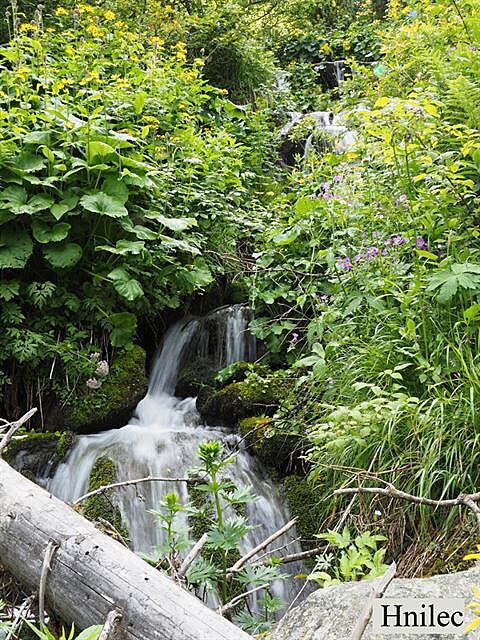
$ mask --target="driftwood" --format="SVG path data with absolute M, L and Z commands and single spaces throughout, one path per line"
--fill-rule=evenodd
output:
M 117 609 L 123 616 L 114 640 L 195 640 L 251 640 L 250 636 L 205 606 L 197 599 L 116 541 L 103 534 L 74 510 L 16 472 L 4 461 L 0 459 L 0 564 L 28 588 L 35 591 L 40 583 L 45 555 L 50 542 L 59 545 L 50 562 L 50 568 L 45 584 L 46 606 L 63 620 L 76 623 L 77 629 L 104 623 L 112 609 Z
M 37 412 L 37 408 L 33 408 L 30 410 L 18 420 L 13 422 L 3 424 L 0 428 L 2 430 L 9 428 L 6 434 L 5 434 L 0 442 L 0 457 L 2 456 L 4 451 L 7 447 L 14 435 L 20 428 L 24 424 Z

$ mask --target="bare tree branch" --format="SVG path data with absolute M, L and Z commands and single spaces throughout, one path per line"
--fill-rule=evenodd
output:
M 390 483 L 384 482 L 385 487 L 349 487 L 338 489 L 333 492 L 334 495 L 346 495 L 365 494 L 382 495 L 388 497 L 401 499 L 418 504 L 430 506 L 441 506 L 450 507 L 464 505 L 468 507 L 475 515 L 478 526 L 480 530 L 480 507 L 476 504 L 480 499 L 480 492 L 472 494 L 460 494 L 455 498 L 451 499 L 437 500 L 409 494 L 398 489 Z
M 2 425 L 1 430 L 5 429 L 8 427 L 10 427 L 6 434 L 5 434 L 0 442 L 0 457 L 2 457 L 4 451 L 8 445 L 14 435 L 22 425 L 28 421 L 37 411 L 37 408 L 32 408 L 24 415 L 16 421 Z
M 60 545 L 55 540 L 50 540 L 47 546 L 44 557 L 43 562 L 40 580 L 39 591 L 39 621 L 40 627 L 43 631 L 45 624 L 45 593 L 48 574 L 51 569 L 51 562 L 56 551 Z
M 177 573 L 178 577 L 181 578 L 183 577 L 188 569 L 202 550 L 207 540 L 207 533 L 204 533 L 192 548 L 183 561 Z
M 123 617 L 123 615 L 118 609 L 114 609 L 108 613 L 103 629 L 98 640 L 114 640 L 116 636 L 117 629 Z
M 266 539 L 261 543 L 251 550 L 241 558 L 226 572 L 230 575 L 232 575 L 240 570 L 248 560 L 254 556 L 282 535 L 288 531 L 294 526 L 296 522 L 296 518 L 294 518 L 281 528 Z
M 372 614 L 374 604 L 376 599 L 382 597 L 395 575 L 397 567 L 395 562 L 393 562 L 382 577 L 378 583 L 373 589 L 372 593 L 355 627 L 350 640 L 361 640 Z
M 180 478 L 162 477 L 149 476 L 142 478 L 118 482 L 102 486 L 83 495 L 73 501 L 72 505 L 76 505 L 85 501 L 86 499 L 104 492 L 110 489 L 120 487 L 134 485 L 147 482 L 192 482 L 196 481 L 192 478 L 178 477 Z
M 257 586 L 239 595 L 234 598 L 226 604 L 216 610 L 220 614 L 218 615 L 223 615 L 230 610 L 236 606 L 237 604 L 250 595 L 258 591 L 269 587 L 268 583 L 261 585 Z

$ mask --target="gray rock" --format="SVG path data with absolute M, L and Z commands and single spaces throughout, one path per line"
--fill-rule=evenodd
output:
M 317 590 L 285 616 L 276 626 L 268 638 L 272 640 L 350 640 L 352 632 L 363 611 L 365 606 L 378 579 L 370 581 L 352 582 Z M 392 581 L 384 595 L 388 598 L 463 598 L 467 603 L 473 600 L 472 586 L 480 587 L 480 565 L 467 571 L 421 579 L 409 579 L 397 578 Z M 390 635 L 373 633 L 371 621 L 361 640 L 450 640 L 465 637 L 461 635 L 448 635 L 430 634 L 414 635 L 410 633 Z M 480 633 L 475 631 L 467 636 L 473 640 L 480 638 Z M 474 618 L 469 611 L 466 616 L 467 622 Z

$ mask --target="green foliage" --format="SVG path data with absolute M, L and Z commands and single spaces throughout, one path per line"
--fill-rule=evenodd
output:
M 257 500 L 249 487 L 235 487 L 224 472 L 235 459 L 234 455 L 226 456 L 220 441 L 211 441 L 200 445 L 198 452 L 200 466 L 191 471 L 195 478 L 200 478 L 190 486 L 190 503 L 182 504 L 176 494 L 170 493 L 163 498 L 160 510 L 151 511 L 159 522 L 164 535 L 164 542 L 157 549 L 157 556 L 148 559 L 160 565 L 168 558 L 167 571 L 178 562 L 179 553 L 186 549 L 191 543 L 188 539 L 188 525 L 201 523 L 202 532 L 207 534 L 206 544 L 201 554 L 188 569 L 185 577 L 190 587 L 201 592 L 206 590 L 213 591 L 220 602 L 224 604 L 253 586 L 266 586 L 257 612 L 242 612 L 236 607 L 237 616 L 236 622 L 248 630 L 256 625 L 265 630 L 270 627 L 274 614 L 284 605 L 270 595 L 268 588 L 271 583 L 284 577 L 275 563 L 255 566 L 248 564 L 232 576 L 228 576 L 228 569 L 239 557 L 238 550 L 247 533 L 253 528 L 237 510 Z M 205 500 L 199 500 L 199 494 L 203 494 Z M 241 601 L 240 609 L 245 605 Z
M 110 524 L 122 537 L 124 540 L 128 539 L 128 532 L 123 524 L 120 511 L 116 505 L 112 503 L 111 496 L 111 491 L 107 491 L 90 497 L 84 502 L 83 512 L 86 517 L 95 522 L 103 521 Z M 116 466 L 113 460 L 105 456 L 101 456 L 95 462 L 92 469 L 89 480 L 88 491 L 92 491 L 115 482 L 116 478 Z
M 387 540 L 385 536 L 377 534 L 372 535 L 368 530 L 352 539 L 349 529 L 345 527 L 341 533 L 333 531 L 317 535 L 316 537 L 327 541 L 337 552 L 320 558 L 313 572 L 309 575 L 309 579 L 314 581 L 324 587 L 346 581 L 367 580 L 381 576 L 389 566 L 384 564 L 385 548 L 379 548 L 378 543 Z

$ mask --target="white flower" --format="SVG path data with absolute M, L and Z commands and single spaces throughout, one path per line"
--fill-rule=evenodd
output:
M 91 378 L 87 380 L 86 384 L 88 388 L 95 390 L 100 388 L 102 384 L 103 383 L 95 378 Z
M 99 360 L 101 354 L 99 352 L 95 352 L 90 355 L 90 359 L 94 361 L 98 361 L 98 358 Z
M 99 378 L 104 378 L 108 375 L 109 371 L 109 366 L 107 361 L 103 360 L 102 360 L 98 362 L 98 364 L 95 373 Z

